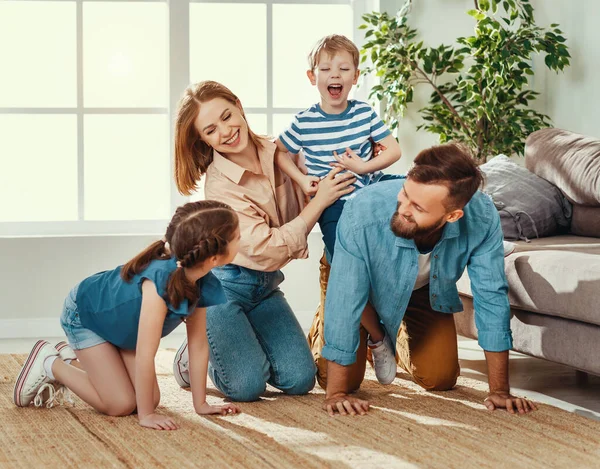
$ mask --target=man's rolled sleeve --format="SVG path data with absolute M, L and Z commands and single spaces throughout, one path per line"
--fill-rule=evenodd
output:
M 506 331 L 494 332 L 482 331 L 478 331 L 478 342 L 481 348 L 487 351 L 494 352 L 500 352 L 512 349 L 512 335 L 510 330 Z
M 338 223 L 335 258 L 330 274 L 325 306 L 325 318 L 324 335 L 326 344 L 322 351 L 322 356 L 329 360 L 345 366 L 353 364 L 356 360 L 356 354 L 360 339 L 360 324 L 362 313 L 367 302 L 370 289 L 368 270 L 356 242 L 355 235 L 352 231 L 348 203 Z
M 492 352 L 500 352 L 512 349 L 512 336 L 510 328 L 510 307 L 508 299 L 508 286 L 505 273 L 503 243 L 503 235 L 498 214 L 494 209 L 492 222 L 488 234 L 481 243 L 473 252 L 468 264 L 468 270 L 472 288 L 475 314 L 475 321 L 478 332 L 478 343 L 484 350 Z

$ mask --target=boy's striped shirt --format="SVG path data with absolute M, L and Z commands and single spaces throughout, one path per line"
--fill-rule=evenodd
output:
M 330 163 L 336 162 L 333 153 L 342 154 L 350 147 L 363 161 L 368 161 L 372 158 L 373 152 L 372 144 L 370 138 L 377 143 L 392 134 L 368 103 L 355 100 L 349 100 L 347 109 L 342 114 L 326 114 L 317 103 L 310 108 L 297 114 L 289 128 L 279 136 L 280 141 L 284 144 L 291 153 L 297 154 L 302 150 L 305 157 L 306 166 L 310 175 L 321 177 L 326 176 L 331 169 Z M 356 187 L 360 188 L 378 180 L 384 174 L 379 171 L 375 173 L 357 175 Z

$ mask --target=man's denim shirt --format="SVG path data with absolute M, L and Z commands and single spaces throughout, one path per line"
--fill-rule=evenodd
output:
M 390 220 L 396 209 L 398 194 L 404 183 L 404 179 L 378 183 L 363 189 L 355 198 L 347 202 L 337 228 L 336 249 L 327 291 L 325 311 L 325 346 L 322 351 L 322 356 L 341 365 L 349 365 L 355 362 L 359 341 L 359 326 L 363 310 L 368 300 L 373 305 L 388 335 L 395 339 L 412 293 L 418 271 L 418 251 L 413 240 L 396 237 L 390 229 Z M 455 285 L 467 267 L 474 299 L 475 319 L 480 345 L 486 351 L 498 352 L 511 349 L 510 310 L 507 293 L 508 289 L 504 268 L 503 239 L 499 216 L 490 198 L 478 191 L 464 209 L 464 216 L 458 221 L 444 225 L 442 236 L 432 251 L 429 290 L 431 307 L 437 311 L 450 314 L 464 310 Z

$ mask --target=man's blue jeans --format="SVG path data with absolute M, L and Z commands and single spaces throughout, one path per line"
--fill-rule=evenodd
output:
M 207 308 L 207 336 L 210 349 L 209 376 L 217 388 L 227 397 L 235 401 L 256 401 L 265 391 L 267 383 L 289 394 L 299 395 L 308 393 L 314 387 L 316 367 L 305 336 L 294 314 L 279 287 L 284 278 L 282 271 L 261 272 L 230 264 L 212 271 L 220 279 L 228 299 L 227 303 Z

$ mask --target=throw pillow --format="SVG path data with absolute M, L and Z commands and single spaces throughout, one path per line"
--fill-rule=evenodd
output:
M 561 232 L 566 232 L 570 224 L 571 206 L 558 188 L 547 181 L 512 161 L 506 155 L 498 155 L 480 167 L 486 177 L 484 192 L 490 195 L 500 215 L 504 237 L 508 239 L 518 239 L 529 241 L 529 238 L 551 236 Z

